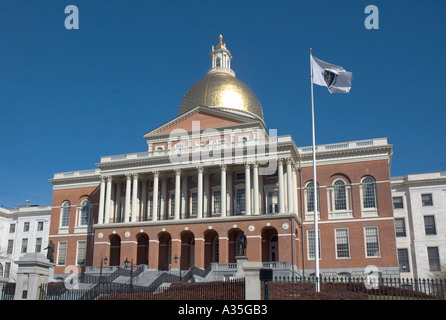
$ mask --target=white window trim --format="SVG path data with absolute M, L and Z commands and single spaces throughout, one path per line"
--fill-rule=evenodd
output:
M 349 229 L 347 228 L 336 228 L 334 229 L 335 243 L 335 255 L 336 259 L 342 260 L 351 259 L 350 244 L 349 233 Z M 347 230 L 347 234 L 348 252 L 348 257 L 338 257 L 337 243 L 337 239 L 336 232 L 338 230 Z
M 221 186 L 215 186 L 211 188 L 211 214 L 213 215 L 217 215 L 222 213 L 220 212 L 214 212 L 214 203 L 215 199 L 214 195 L 214 191 L 221 191 Z M 220 194 L 220 208 L 222 208 L 222 194 L 221 192 Z
M 78 240 L 76 243 L 76 261 L 75 259 L 76 266 L 80 266 L 82 265 L 78 264 L 79 251 L 79 242 L 85 242 L 85 252 L 86 250 L 85 261 L 87 257 L 87 241 L 85 240 Z
M 67 254 L 68 250 L 68 245 L 67 241 L 60 241 L 59 243 L 58 241 L 57 250 L 57 256 L 56 265 L 58 266 L 62 266 L 66 265 Z M 60 247 L 62 243 L 65 243 L 66 245 L 66 252 L 64 262 L 63 264 L 59 264 L 60 251 Z
M 60 208 L 60 213 L 59 218 L 60 216 L 59 222 L 59 226 L 58 233 L 61 234 L 65 234 L 69 233 L 69 222 L 67 226 L 62 226 L 63 216 L 64 204 L 66 203 L 70 203 L 69 209 L 70 208 L 69 220 L 70 222 L 71 213 L 71 209 L 72 205 L 70 201 L 67 200 L 63 202 Z
M 318 248 L 320 248 L 319 252 L 319 261 L 323 260 L 322 259 L 322 255 L 321 234 L 320 229 L 318 229 Z M 313 231 L 314 233 L 314 229 L 310 230 L 307 230 L 307 251 L 307 260 L 315 260 L 315 256 L 314 258 L 310 258 L 309 253 L 309 246 L 310 242 L 309 241 L 310 237 L 309 236 L 309 232 Z
M 365 258 L 370 259 L 377 258 L 381 258 L 381 253 L 379 231 L 379 227 L 377 226 L 365 226 L 367 227 L 363 227 L 364 245 L 365 254 Z M 368 228 L 376 228 L 377 232 L 378 244 L 378 249 L 379 253 L 378 256 L 368 256 L 367 253 L 367 248 L 366 233 L 366 229 Z
M 304 193 L 303 191 L 304 199 L 304 204 L 305 220 L 308 221 L 314 221 L 314 211 L 308 211 L 307 201 L 308 197 L 307 190 L 308 192 L 308 184 L 313 181 L 309 181 L 304 188 Z M 320 219 L 320 211 L 321 213 L 320 206 L 320 196 L 321 188 L 318 184 L 319 194 L 318 211 L 317 210 L 318 219 Z
M 378 215 L 377 196 L 377 184 L 376 179 L 375 179 L 371 176 L 366 176 L 361 179 L 361 183 L 359 185 L 361 209 L 361 217 L 377 217 Z M 364 208 L 363 184 L 363 180 L 368 177 L 372 177 L 375 182 L 375 199 L 374 197 L 375 207 L 373 208 Z M 393 199 L 392 201 L 392 208 L 393 206 Z
M 351 189 L 351 185 L 346 183 L 344 179 L 339 178 L 339 179 L 334 180 L 331 186 L 327 187 L 327 197 L 328 215 L 328 219 L 346 219 L 353 218 L 352 204 Z M 345 186 L 346 200 L 346 209 L 340 210 L 335 210 L 335 196 L 334 192 L 335 186 L 334 184 L 339 180 L 343 181 Z

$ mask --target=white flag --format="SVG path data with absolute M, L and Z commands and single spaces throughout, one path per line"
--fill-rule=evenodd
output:
M 313 82 L 318 85 L 327 87 L 330 93 L 349 93 L 350 89 L 351 89 L 352 73 L 345 70 L 342 67 L 330 64 L 312 56 L 311 55 L 312 60 Z

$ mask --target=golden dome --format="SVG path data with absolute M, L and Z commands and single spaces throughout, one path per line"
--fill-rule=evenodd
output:
M 210 55 L 212 59 L 212 67 L 207 73 L 205 77 L 196 82 L 187 92 L 182 99 L 179 110 L 179 115 L 189 111 L 198 106 L 204 106 L 223 110 L 259 119 L 263 121 L 263 113 L 261 105 L 258 99 L 251 89 L 242 81 L 236 78 L 234 73 L 230 66 L 231 55 L 229 51 L 222 42 L 222 37 L 220 34 L 220 42 L 216 49 L 212 48 Z

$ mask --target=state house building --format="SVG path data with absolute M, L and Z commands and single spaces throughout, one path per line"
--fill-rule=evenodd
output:
M 66 266 L 73 265 L 89 268 L 99 267 L 106 257 L 107 266 L 123 266 L 126 260 L 136 265 L 146 265 L 147 271 L 203 269 L 231 273 L 236 262 L 237 240 L 243 233 L 246 238 L 246 256 L 249 261 L 261 261 L 275 270 L 289 271 L 296 275 L 314 274 L 314 200 L 318 200 L 320 271 L 322 275 L 363 275 L 366 266 L 375 265 L 383 275 L 398 275 L 398 271 L 390 180 L 391 147 L 384 138 L 317 146 L 318 178 L 317 198 L 313 193 L 312 147 L 297 147 L 289 135 L 278 136 L 266 128 L 261 104 L 251 89 L 236 77 L 231 67 L 232 56 L 220 37 L 220 43 L 210 51 L 211 67 L 203 78 L 195 83 L 185 94 L 175 118 L 144 134 L 148 149 L 137 153 L 101 157 L 95 168 L 90 170 L 58 173 L 50 180 L 53 185 L 53 198 L 49 239 L 55 244 L 55 277 L 64 275 Z

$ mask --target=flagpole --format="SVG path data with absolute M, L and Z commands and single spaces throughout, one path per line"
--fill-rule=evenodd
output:
M 314 108 L 313 85 L 313 77 L 312 54 L 312 50 L 311 47 L 309 51 L 310 55 L 310 63 L 311 85 L 311 93 L 312 115 L 312 123 L 313 157 L 313 184 L 314 192 L 313 190 L 314 213 L 314 234 L 315 256 L 315 280 L 316 278 L 315 291 L 320 293 L 319 264 L 319 255 L 318 218 L 318 204 L 316 170 L 316 155 L 315 132 L 315 123 Z

